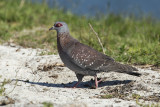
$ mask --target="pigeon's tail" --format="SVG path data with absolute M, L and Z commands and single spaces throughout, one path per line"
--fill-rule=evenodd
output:
M 112 62 L 112 66 L 109 71 L 112 71 L 122 73 L 126 73 L 130 75 L 139 76 L 137 77 L 141 76 L 141 74 L 136 72 L 132 72 L 134 71 L 138 71 L 136 68 L 131 66 L 118 63 L 114 62 L 113 64 Z
M 134 72 L 129 72 L 128 74 L 140 77 L 142 75 L 140 73 Z

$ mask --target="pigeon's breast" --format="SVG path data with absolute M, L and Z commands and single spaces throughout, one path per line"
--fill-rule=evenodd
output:
M 86 75 L 88 75 L 88 73 L 84 71 L 86 70 L 82 68 L 75 64 L 72 60 L 74 60 L 67 54 L 74 48 L 74 44 L 75 40 L 74 42 L 73 39 L 67 36 L 63 35 L 62 37 L 62 34 L 60 38 L 57 38 L 57 46 L 59 55 L 61 59 L 65 65 L 67 67 L 71 70 L 75 72 L 76 73 Z

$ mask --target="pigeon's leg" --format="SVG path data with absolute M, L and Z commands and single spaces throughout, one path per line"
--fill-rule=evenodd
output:
M 76 75 L 77 79 L 78 77 L 78 82 L 72 87 L 75 88 L 78 86 L 78 85 L 82 80 L 84 76 L 85 75 L 77 74 Z
M 95 87 L 98 88 L 98 83 L 102 81 L 102 79 L 98 80 L 97 81 L 97 76 L 98 75 L 94 76 L 95 80 Z
M 102 80 L 102 78 L 97 78 L 97 82 L 100 83 Z

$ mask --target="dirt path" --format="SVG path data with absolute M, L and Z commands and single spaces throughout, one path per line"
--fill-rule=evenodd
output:
M 72 107 L 76 106 L 81 107 L 91 107 L 98 106 L 103 107 L 107 106 L 112 107 L 118 107 L 116 106 L 126 107 L 130 106 L 135 107 L 142 105 L 152 104 L 153 105 L 160 105 L 160 72 L 154 71 L 147 69 L 138 69 L 142 73 L 142 77 L 136 77 L 125 74 L 113 73 L 104 73 L 98 74 L 98 77 L 102 78 L 104 82 L 100 83 L 100 84 L 98 89 L 91 89 L 94 84 L 93 77 L 88 76 L 83 79 L 83 83 L 79 84 L 79 88 L 74 89 L 66 87 L 72 86 L 77 80 L 75 73 L 64 67 L 58 55 L 49 55 L 39 56 L 44 50 L 36 49 L 25 49 L 21 47 L 17 46 L 12 47 L 8 46 L 0 46 L 0 94 L 3 94 L 0 97 L 0 104 L 8 106 L 43 106 L 44 101 L 46 104 L 52 103 L 56 107 Z

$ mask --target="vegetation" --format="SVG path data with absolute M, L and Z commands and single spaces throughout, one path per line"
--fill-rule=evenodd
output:
M 114 96 L 110 94 L 105 94 L 107 95 L 102 95 L 101 98 L 106 99 L 114 98 Z
M 6 95 L 5 91 L 5 87 L 3 87 L 11 81 L 9 80 L 4 79 L 0 84 L 0 96 L 5 96 Z M 1 79 L 1 74 L 0 77 Z
M 43 102 L 42 105 L 43 103 L 43 107 L 54 107 L 52 103 L 48 102 Z
M 52 26 L 54 22 L 58 21 L 62 21 L 67 22 L 71 32 L 71 35 L 81 41 L 81 42 L 90 46 L 97 50 L 102 52 L 102 49 L 95 35 L 89 27 L 88 23 L 91 23 L 94 29 L 98 34 L 100 38 L 105 49 L 105 53 L 110 56 L 114 58 L 118 61 L 125 63 L 138 64 L 150 64 L 160 66 L 160 21 L 155 20 L 151 17 L 146 17 L 136 18 L 132 15 L 124 18 L 121 14 L 117 15 L 113 14 L 112 13 L 106 16 L 101 15 L 96 18 L 87 18 L 84 16 L 77 16 L 69 12 L 64 12 L 63 10 L 59 10 L 55 8 L 49 8 L 45 3 L 41 4 L 33 3 L 29 0 L 26 1 L 22 0 L 1 0 L 0 3 L 0 44 L 7 42 L 13 42 L 24 47 L 40 48 L 44 49 L 48 49 L 51 53 L 56 53 L 56 32 L 49 32 L 48 29 Z

